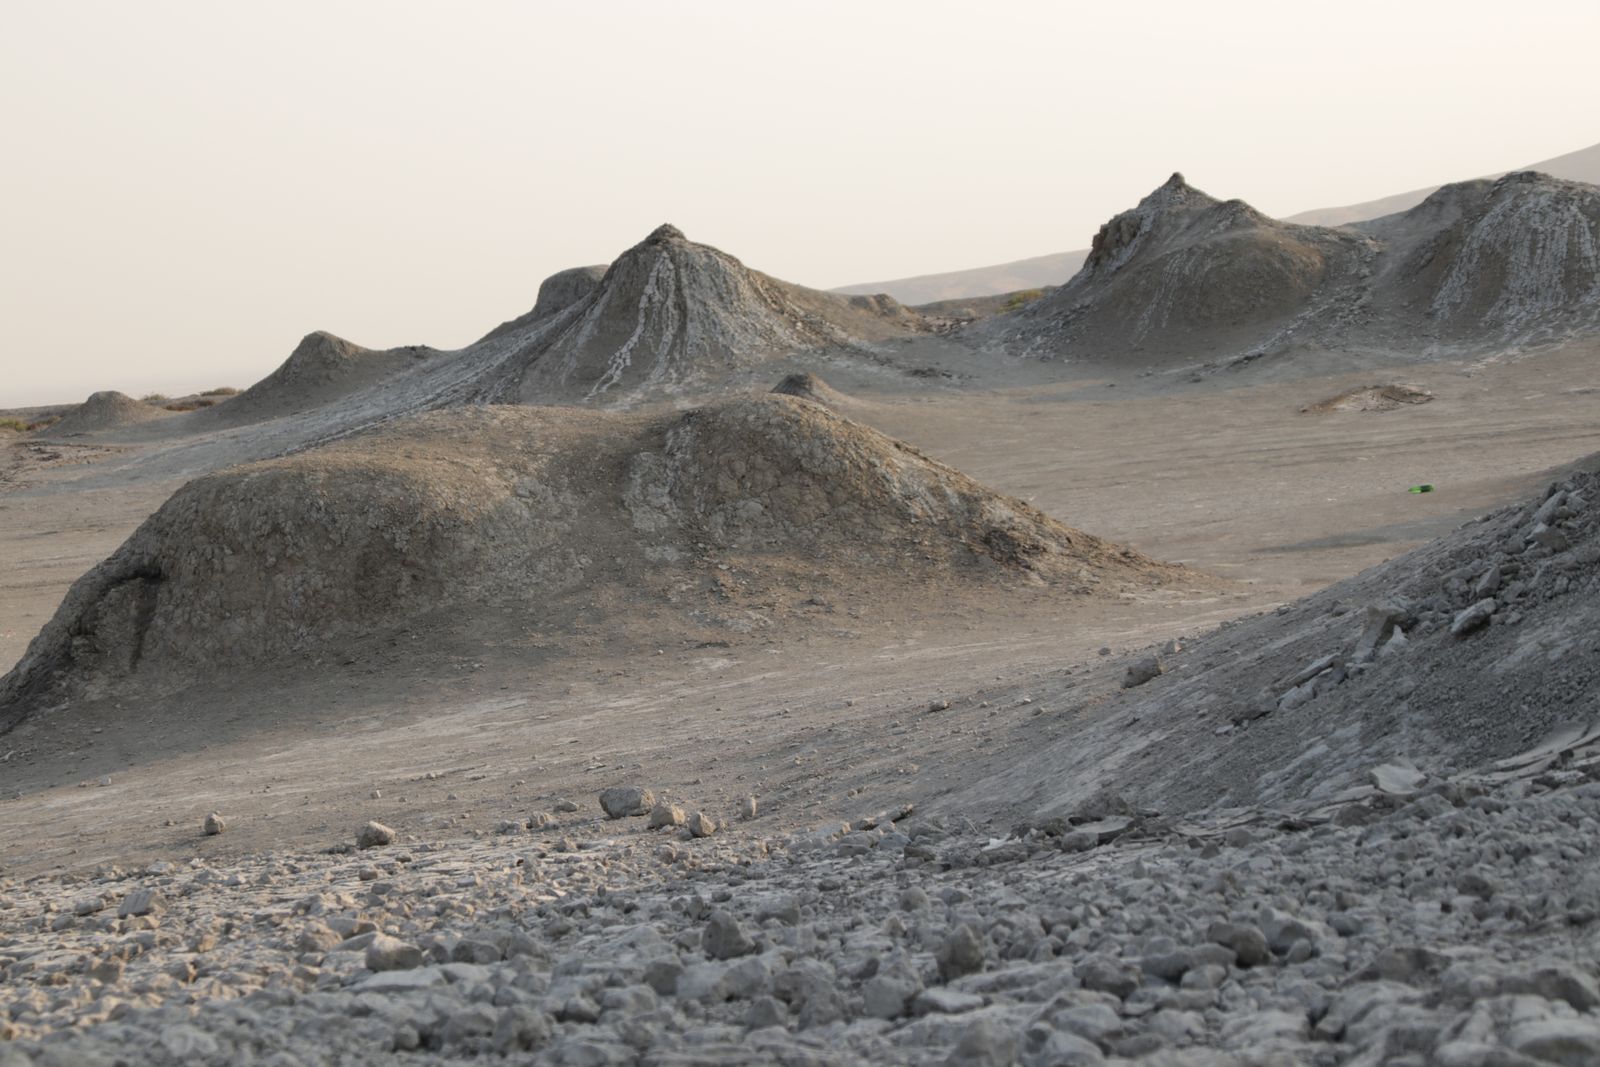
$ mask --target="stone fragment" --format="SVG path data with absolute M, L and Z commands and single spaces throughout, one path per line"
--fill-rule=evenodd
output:
M 343 940 L 339 934 L 323 922 L 314 921 L 307 924 L 302 930 L 297 941 L 297 945 L 301 953 L 325 954 L 335 949 Z
M 676 991 L 679 977 L 684 973 L 683 963 L 675 957 L 663 957 L 652 960 L 645 968 L 644 982 L 660 996 L 673 995 Z
M 691 835 L 695 838 L 704 838 L 709 837 L 716 833 L 719 827 L 715 820 L 701 811 L 696 811 L 687 819 L 687 827 Z
M 357 847 L 363 849 L 386 846 L 394 843 L 397 839 L 397 835 L 394 830 L 383 824 L 370 820 L 359 832 L 357 838 Z
M 983 1007 L 984 1003 L 983 997 L 975 994 L 961 992 L 944 987 L 933 987 L 922 991 L 914 998 L 913 1009 L 917 1014 L 959 1014 Z
M 124 971 L 124 962 L 120 959 L 113 957 L 98 960 L 89 967 L 88 972 L 89 977 L 96 981 L 109 985 L 120 981 Z
M 1564 1001 L 1579 1012 L 1588 1012 L 1600 1007 L 1600 986 L 1595 977 L 1568 963 L 1553 962 L 1511 975 L 1501 982 L 1501 989 L 1503 993 L 1536 995 L 1551 1001 Z
M 223 833 L 226 829 L 226 823 L 223 817 L 217 812 L 211 812 L 205 817 L 202 827 L 203 834 L 207 836 L 214 836 Z
M 1463 636 L 1485 625 L 1499 606 L 1494 598 L 1483 598 L 1459 612 L 1453 617 L 1450 628 L 1451 634 L 1458 637 Z
M 762 995 L 752 999 L 746 1013 L 745 1024 L 748 1028 L 755 1030 L 767 1027 L 781 1027 L 788 1021 L 788 1007 L 781 1001 L 769 995 Z
M 712 912 L 702 933 L 702 945 L 707 955 L 716 960 L 726 960 L 746 955 L 755 950 L 755 944 L 735 916 L 719 909 Z
M 741 818 L 748 820 L 753 819 L 757 816 L 758 810 L 758 802 L 755 796 L 751 795 L 745 797 L 741 802 L 740 812 Z
M 1219 921 L 1211 924 L 1207 931 L 1207 940 L 1233 950 L 1240 967 L 1252 967 L 1267 963 L 1271 958 L 1266 937 L 1262 930 L 1254 924 Z
M 1477 579 L 1472 588 L 1473 596 L 1479 600 L 1493 596 L 1500 588 L 1502 581 L 1502 570 L 1497 564 L 1491 566 Z
M 647 815 L 655 802 L 654 794 L 650 790 L 630 785 L 609 787 L 600 794 L 599 802 L 606 817 L 612 819 Z
M 920 984 L 908 975 L 877 975 L 866 982 L 862 990 L 863 1013 L 871 1017 L 891 1020 L 904 1016 L 909 1010 L 910 1002 L 921 990 Z
M 1111 994 L 1119 999 L 1127 999 L 1141 984 L 1140 970 L 1132 965 L 1105 955 L 1092 955 L 1080 961 L 1074 969 L 1083 988 Z
M 159 891 L 149 888 L 140 888 L 131 891 L 125 896 L 119 908 L 118 917 L 125 918 L 158 914 L 166 910 L 165 901 Z
M 962 924 L 951 931 L 937 949 L 936 960 L 941 978 L 946 981 L 982 970 L 985 959 L 985 948 L 982 936 L 969 924 Z
M 686 814 L 682 808 L 667 801 L 663 800 L 656 802 L 650 810 L 648 820 L 648 828 L 653 829 L 682 826 L 686 821 Z
M 376 972 L 403 970 L 420 967 L 424 960 L 423 952 L 418 946 L 388 935 L 376 934 L 366 948 L 365 961 L 367 969 Z
M 1122 688 L 1134 688 L 1147 683 L 1160 675 L 1164 672 L 1164 666 L 1159 658 L 1155 656 L 1146 656 L 1135 661 L 1127 666 L 1122 683 Z
M 1018 1062 L 1018 1041 L 1014 1031 L 994 1019 L 980 1019 L 972 1024 L 963 1034 L 945 1062 L 950 1067 L 1011 1067 Z
M 1600 1022 L 1585 1018 L 1552 1018 L 1522 1023 L 1512 1028 L 1506 1043 L 1517 1052 L 1546 1064 L 1562 1067 L 1593 1067 L 1600 1062 Z
M 1403 608 L 1390 601 L 1382 601 L 1368 606 L 1365 612 L 1363 629 L 1351 658 L 1351 662 L 1359 664 L 1371 661 L 1397 624 L 1407 616 Z

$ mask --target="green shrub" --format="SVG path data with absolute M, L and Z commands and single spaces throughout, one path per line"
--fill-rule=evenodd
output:
M 1015 310 L 1040 298 L 1044 294 L 1042 289 L 1030 289 L 1017 292 L 1011 295 L 1002 306 L 1002 310 L 1007 312 Z
M 143 403 L 159 406 L 163 406 L 170 402 L 171 398 L 164 394 L 158 393 L 151 393 L 140 398 Z
M 209 397 L 216 396 L 233 396 L 238 394 L 240 390 L 233 387 L 220 387 L 203 391 L 200 395 Z
M 5 418 L 0 420 L 0 430 L 18 433 L 26 432 L 29 428 L 22 420 L 15 418 Z

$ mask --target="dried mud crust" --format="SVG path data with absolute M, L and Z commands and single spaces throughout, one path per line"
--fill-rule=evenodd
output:
M 506 615 L 522 627 L 565 626 L 577 617 L 650 635 L 654 610 L 703 619 L 751 606 L 780 611 L 774 595 L 797 587 L 875 589 L 890 595 L 992 596 L 1019 582 L 1042 583 L 1074 595 L 1110 595 L 1201 578 L 1064 526 L 882 435 L 805 401 L 770 396 L 716 404 L 680 415 L 646 417 L 557 409 L 470 409 L 428 414 L 306 453 L 204 476 L 181 489 L 114 554 L 78 582 L 0 690 L 7 723 L 59 697 L 176 689 L 218 670 L 314 653 L 320 658 L 396 627 L 437 625 L 443 615 Z
M 1416 386 L 1400 384 L 1385 384 L 1357 387 L 1300 408 L 1303 413 L 1320 414 L 1335 412 L 1381 412 L 1395 410 L 1403 406 L 1430 402 L 1435 398 L 1431 392 Z

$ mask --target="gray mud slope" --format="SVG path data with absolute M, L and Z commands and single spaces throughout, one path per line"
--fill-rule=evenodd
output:
M 652 610 L 701 619 L 711 607 L 726 614 L 796 587 L 880 590 L 888 597 L 935 582 L 947 593 L 1043 582 L 1069 593 L 1110 596 L 1194 576 L 1083 534 L 815 403 L 767 395 L 654 418 L 569 409 L 482 408 L 430 413 L 322 448 L 204 476 L 180 489 L 109 558 L 78 581 L 0 690 L 0 723 L 11 723 L 50 700 L 177 688 L 222 669 L 297 657 L 330 659 L 359 639 L 410 625 L 415 631 L 508 613 L 513 633 L 532 627 L 570 628 L 574 620 L 661 637 Z
M 1566 726 L 1600 720 L 1600 475 L 1585 470 L 1558 481 L 1540 498 L 1490 514 L 1452 534 L 1267 615 L 1231 623 L 1177 653 L 1161 656 L 1166 673 L 1087 711 L 1064 695 L 1057 740 L 1020 759 L 1006 774 L 968 788 L 946 801 L 1027 815 L 1103 807 L 1110 798 L 1170 813 L 1233 805 L 1315 806 L 1371 784 L 1370 771 L 1383 761 L 1410 760 L 1429 773 L 1472 767 L 1526 750 Z
M 1410 211 L 1353 227 L 1304 226 L 1270 219 L 1239 200 L 1221 202 L 1174 177 L 1100 229 L 1083 269 L 1059 290 L 1019 310 L 969 327 L 967 337 L 981 348 L 1047 360 L 1102 361 L 1137 366 L 1243 363 L 1297 347 L 1384 351 L 1415 356 L 1461 355 L 1560 340 L 1600 328 L 1600 187 L 1523 171 L 1500 179 L 1447 185 Z
M 886 297 L 846 296 L 807 289 L 760 274 L 720 250 L 689 241 L 675 227 L 663 226 L 616 260 L 595 287 L 560 310 L 490 337 L 515 338 L 513 350 L 479 381 L 480 398 L 496 401 L 610 400 L 636 395 L 679 395 L 721 375 L 801 351 L 849 351 L 869 357 L 878 343 L 927 331 L 928 325 L 918 315 Z

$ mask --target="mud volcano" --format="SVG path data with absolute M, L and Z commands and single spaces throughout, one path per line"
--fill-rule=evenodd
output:
M 507 346 L 506 355 L 481 384 L 485 397 L 498 402 L 542 402 L 556 399 L 611 400 L 637 394 L 672 394 L 719 375 L 801 351 L 868 350 L 876 343 L 928 329 L 921 317 L 887 297 L 849 297 L 786 283 L 749 268 L 729 254 L 688 240 L 677 228 L 664 224 L 613 263 L 591 289 L 586 274 L 553 276 L 534 311 L 495 330 L 487 337 Z
M 64 698 L 176 690 L 200 679 L 260 664 L 330 659 L 358 642 L 405 626 L 418 635 L 461 622 L 560 629 L 579 617 L 618 630 L 687 624 L 704 605 L 680 591 L 704 589 L 708 603 L 765 602 L 802 579 L 807 589 L 880 590 L 886 596 L 938 587 L 941 596 L 1003 597 L 1016 583 L 1049 584 L 1067 595 L 1108 595 L 1195 577 L 1074 530 L 874 431 L 809 402 L 771 395 L 650 417 L 571 409 L 496 407 L 430 412 L 306 453 L 209 474 L 183 487 L 109 558 L 77 582 L 15 670 L 0 683 L 0 722 L 14 724 L 29 710 Z M 729 567 L 743 575 L 736 590 L 725 581 Z
M 157 406 L 140 401 L 116 391 L 101 391 L 93 394 L 82 404 L 70 411 L 46 430 L 45 434 L 50 437 L 63 437 L 95 433 L 143 423 L 162 418 L 170 417 L 171 413 Z
M 1397 352 L 1412 358 L 1495 350 L 1507 345 L 1552 342 L 1600 328 L 1600 188 L 1524 171 L 1500 179 L 1447 185 L 1407 212 L 1341 228 L 1298 225 L 1271 219 L 1239 200 L 1220 201 L 1188 185 L 1179 174 L 1099 230 L 1082 270 L 1058 291 L 1014 313 L 972 326 L 970 336 L 981 344 L 1036 358 L 1116 361 L 1123 364 L 1231 362 L 1295 349 Z

